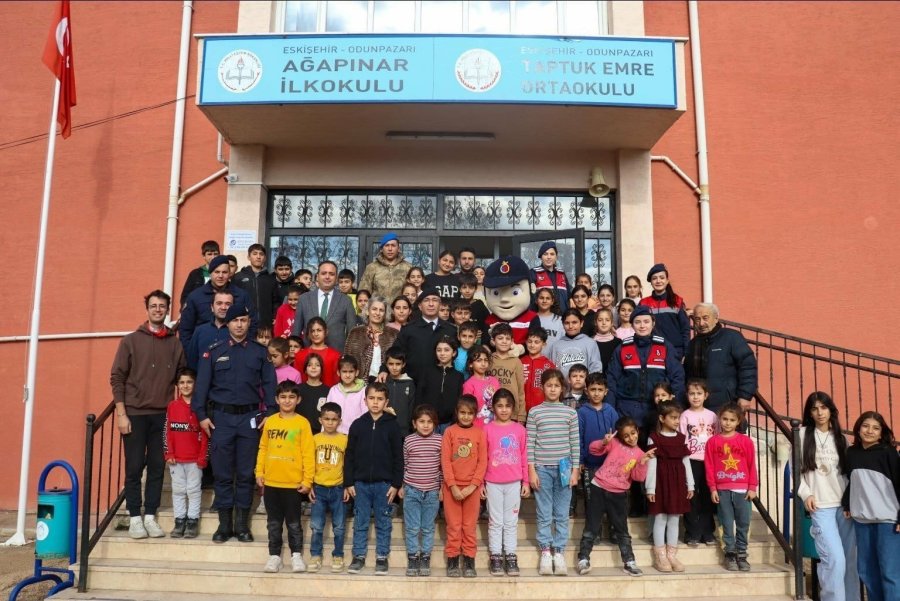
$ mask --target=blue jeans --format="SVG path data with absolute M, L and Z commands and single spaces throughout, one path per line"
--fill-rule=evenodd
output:
M 895 532 L 895 523 L 878 523 L 868 524 L 854 521 L 858 550 L 858 569 L 860 578 L 866 586 L 868 601 L 887 601 L 900 599 L 900 533 Z
M 719 490 L 719 500 L 717 508 L 718 517 L 723 529 L 723 541 L 726 553 L 737 553 L 745 556 L 747 550 L 749 529 L 751 513 L 751 502 L 746 499 L 746 492 L 736 492 L 728 490 Z
M 331 511 L 334 545 L 332 556 L 337 557 L 344 557 L 345 517 L 346 506 L 343 501 L 344 486 L 340 485 L 336 486 L 323 486 L 314 484 L 315 501 L 311 505 L 310 525 L 312 532 L 310 552 L 312 556 L 322 557 L 323 553 L 323 534 L 325 529 L 327 512 Z
M 439 490 L 423 491 L 404 484 L 403 512 L 405 541 L 407 554 L 419 554 L 430 555 L 434 545 L 435 522 L 439 507 Z M 421 543 L 418 541 L 421 534 Z
M 540 488 L 535 491 L 537 514 L 537 540 L 541 549 L 550 548 L 562 551 L 568 539 L 568 515 L 572 491 L 567 482 L 562 482 L 558 466 L 535 466 L 540 482 Z
M 844 517 L 841 506 L 831 508 L 821 508 L 811 513 L 812 524 L 810 530 L 820 562 L 817 568 L 821 601 L 859 601 L 860 593 L 858 581 L 856 539 L 852 520 Z
M 369 482 L 355 481 L 354 486 L 356 492 L 354 512 L 354 527 L 352 551 L 354 557 L 365 557 L 367 553 L 370 518 L 374 511 L 376 536 L 376 557 L 388 557 L 390 550 L 390 543 L 392 527 L 392 510 L 387 501 L 387 494 L 391 484 L 387 482 Z

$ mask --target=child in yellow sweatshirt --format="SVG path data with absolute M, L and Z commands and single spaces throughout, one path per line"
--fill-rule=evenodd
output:
M 307 419 L 295 412 L 300 396 L 299 385 L 286 379 L 276 387 L 276 397 L 279 413 L 270 416 L 265 420 L 260 441 L 255 472 L 258 486 L 264 486 L 263 498 L 267 515 L 269 559 L 265 565 L 265 572 L 278 572 L 282 566 L 283 528 L 286 523 L 293 572 L 305 572 L 307 568 L 302 556 L 303 538 L 301 524 L 301 496 L 309 493 L 313 482 L 315 459 L 315 449 L 311 427 Z

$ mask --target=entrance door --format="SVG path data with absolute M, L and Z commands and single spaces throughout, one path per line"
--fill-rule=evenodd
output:
M 552 232 L 542 232 L 512 236 L 512 254 L 520 257 L 531 267 L 535 267 L 541 264 L 538 254 L 541 245 L 548 240 L 556 243 L 558 256 L 557 263 L 557 268 L 566 273 L 572 283 L 578 274 L 584 272 L 584 232 L 582 228 L 566 230 L 560 230 Z

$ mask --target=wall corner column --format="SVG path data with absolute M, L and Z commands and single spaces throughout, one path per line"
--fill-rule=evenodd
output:
M 229 177 L 236 177 L 236 181 L 229 183 L 225 213 L 225 230 L 248 230 L 256 232 L 256 240 L 265 246 L 266 216 L 268 190 L 264 183 L 265 152 L 266 147 L 262 145 L 236 145 L 231 148 Z M 223 253 L 235 255 L 242 267 L 247 262 L 245 249 L 227 249 L 227 241 Z
M 617 222 L 617 232 L 619 267 L 622 280 L 629 275 L 636 274 L 644 281 L 644 275 L 654 263 L 654 232 L 650 150 L 640 150 L 620 149 L 617 154 L 619 177 Z

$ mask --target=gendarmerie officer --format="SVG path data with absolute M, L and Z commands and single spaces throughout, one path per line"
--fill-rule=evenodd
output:
M 259 427 L 265 416 L 277 412 L 275 397 L 276 378 L 274 368 L 268 361 L 265 347 L 247 338 L 250 325 L 250 312 L 245 305 L 233 305 L 227 311 L 225 319 L 230 335 L 228 339 L 211 345 L 199 360 L 196 391 L 192 401 L 192 408 L 200 421 L 200 425 L 210 436 L 210 457 L 215 483 L 215 506 L 219 515 L 219 526 L 212 540 L 221 543 L 236 535 L 240 542 L 252 542 L 253 538 L 248 525 L 249 512 L 255 483 L 254 472 L 259 441 Z M 261 412 L 261 401 L 266 409 Z

